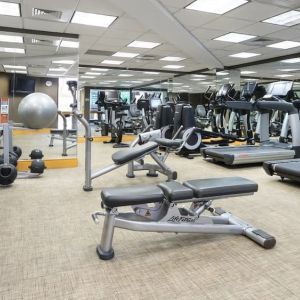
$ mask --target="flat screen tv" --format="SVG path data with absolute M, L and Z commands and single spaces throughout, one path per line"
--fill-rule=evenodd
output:
M 35 91 L 35 79 L 31 78 L 31 77 L 19 75 L 15 74 L 15 76 L 12 76 L 10 82 L 10 94 L 12 95 L 16 94 L 21 95 L 25 95 L 36 92 Z

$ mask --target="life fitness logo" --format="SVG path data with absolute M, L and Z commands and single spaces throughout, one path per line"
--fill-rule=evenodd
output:
M 195 221 L 195 219 L 188 217 L 177 216 L 173 216 L 168 220 L 167 221 L 167 222 L 174 223 L 194 223 Z

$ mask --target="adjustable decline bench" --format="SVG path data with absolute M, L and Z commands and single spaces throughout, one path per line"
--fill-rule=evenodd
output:
M 283 181 L 285 177 L 286 178 L 287 178 L 300 182 L 300 159 L 292 159 L 290 160 L 286 160 L 270 161 L 263 163 L 263 167 L 266 173 L 271 176 L 275 175 L 280 176 Z
M 214 178 L 184 181 L 182 184 L 176 181 L 165 182 L 157 185 L 146 185 L 117 188 L 109 188 L 103 189 L 101 195 L 102 201 L 101 205 L 105 212 L 95 212 L 92 216 L 96 224 L 99 223 L 99 216 L 105 216 L 101 240 L 96 249 L 100 259 L 107 260 L 113 258 L 114 252 L 112 245 L 113 236 L 115 228 L 120 228 L 137 231 L 186 233 L 237 234 L 245 235 L 266 249 L 274 248 L 276 242 L 275 238 L 262 230 L 256 228 L 220 208 L 211 208 L 212 200 L 230 197 L 250 195 L 257 191 L 258 187 L 256 183 L 240 177 L 230 177 L 226 178 Z M 123 206 L 131 206 L 134 212 L 118 212 L 117 208 Z M 191 206 L 187 208 L 183 206 L 179 207 L 177 204 L 191 202 Z M 204 211 L 209 211 L 213 216 L 203 216 Z

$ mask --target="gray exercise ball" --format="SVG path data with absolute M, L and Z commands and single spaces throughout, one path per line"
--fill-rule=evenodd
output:
M 18 110 L 18 114 L 20 118 L 22 123 L 27 127 L 33 129 L 39 129 L 48 127 L 52 122 L 54 122 L 57 116 L 57 106 L 54 100 L 49 96 L 43 93 L 38 92 L 30 94 L 23 98 L 19 105 Z

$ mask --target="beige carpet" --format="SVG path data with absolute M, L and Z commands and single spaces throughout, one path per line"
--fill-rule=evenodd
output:
M 116 257 L 111 261 L 102 261 L 98 259 L 95 248 L 100 239 L 102 225 L 95 225 L 90 216 L 91 212 L 100 209 L 100 189 L 109 186 L 136 185 L 164 180 L 163 176 L 156 178 L 148 178 L 141 173 L 134 179 L 125 178 L 125 169 L 121 168 L 94 181 L 94 191 L 89 193 L 82 192 L 83 176 L 83 165 L 76 169 L 54 170 L 47 170 L 43 178 L 32 180 L 17 180 L 10 188 L 0 188 L 0 234 L 1 238 L 0 251 L 1 272 L 0 277 L 0 299 L 182 299 L 284 299 L 300 299 L 300 185 L 281 183 L 278 179 L 267 176 L 260 166 L 245 168 L 229 169 L 203 161 L 201 157 L 190 160 L 173 156 L 168 159 L 168 164 L 178 171 L 180 180 L 211 177 L 242 176 L 259 182 L 259 191 L 255 196 L 236 198 L 216 201 L 215 205 L 223 208 L 276 236 L 277 244 L 273 250 L 265 250 L 243 236 L 224 236 L 191 234 L 151 233 L 132 232 L 117 229 L 115 233 L 114 246 Z M 108 145 L 94 144 L 93 157 L 95 168 L 107 165 L 114 150 Z M 83 162 L 83 145 L 79 145 L 79 154 Z

